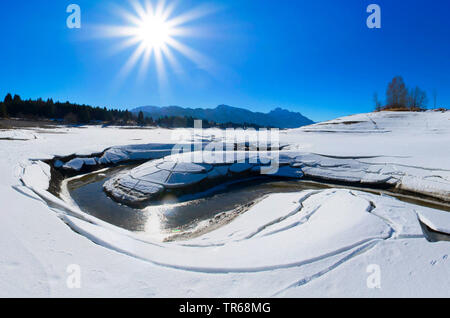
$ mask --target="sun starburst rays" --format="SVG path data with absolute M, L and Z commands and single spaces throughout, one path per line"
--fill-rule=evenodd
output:
M 174 14 L 176 8 L 174 2 L 167 4 L 165 0 L 153 3 L 148 0 L 144 2 L 137 0 L 130 0 L 133 13 L 120 8 L 118 12 L 127 25 L 102 26 L 102 37 L 113 38 L 118 38 L 122 40 L 115 46 L 115 51 L 122 51 L 130 48 L 134 48 L 132 53 L 119 72 L 119 78 L 123 80 L 138 66 L 138 80 L 144 80 L 148 73 L 153 70 L 161 86 L 167 83 L 166 64 L 177 74 L 184 74 L 183 70 L 174 53 L 177 52 L 201 68 L 211 63 L 210 59 L 183 43 L 180 38 L 200 35 L 201 29 L 184 26 L 215 11 L 209 7 L 199 7 L 176 16 Z

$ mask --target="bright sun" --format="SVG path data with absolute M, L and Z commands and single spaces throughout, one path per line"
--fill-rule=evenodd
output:
M 153 59 L 159 82 L 165 82 L 166 73 L 165 68 L 166 62 L 178 74 L 182 74 L 181 66 L 173 53 L 178 52 L 201 68 L 211 67 L 213 63 L 210 59 L 181 42 L 179 38 L 191 36 L 199 37 L 203 33 L 199 28 L 184 25 L 193 22 L 216 11 L 216 8 L 200 6 L 178 15 L 174 15 L 175 7 L 175 2 L 169 3 L 163 0 L 157 2 L 149 0 L 130 0 L 134 12 L 122 9 L 117 11 L 128 24 L 111 26 L 100 26 L 102 37 L 123 38 L 117 49 L 126 49 L 130 47 L 135 47 L 133 52 L 119 73 L 119 78 L 125 78 L 140 61 L 139 76 L 143 79 L 148 69 L 152 69 L 149 62 Z
M 170 41 L 173 30 L 164 18 L 156 15 L 152 15 L 144 18 L 141 22 L 136 29 L 136 37 L 144 44 L 147 49 L 160 49 L 166 45 Z

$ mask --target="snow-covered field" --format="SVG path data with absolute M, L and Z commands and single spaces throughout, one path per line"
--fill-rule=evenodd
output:
M 0 296 L 63 297 L 127 297 L 335 297 L 450 296 L 450 241 L 431 242 L 425 239 L 421 223 L 438 232 L 450 233 L 450 213 L 403 202 L 386 195 L 381 196 L 351 189 L 314 190 L 295 193 L 273 194 L 263 199 L 231 222 L 211 232 L 190 240 L 166 243 L 156 237 L 126 231 L 89 216 L 67 201 L 55 197 L 48 192 L 50 167 L 39 160 L 75 154 L 79 157 L 65 168 L 78 169 L 84 165 L 94 165 L 101 160 L 116 162 L 130 159 L 159 158 L 167 155 L 173 131 L 164 129 L 76 128 L 61 127 L 53 129 L 28 129 L 0 131 L 0 270 Z M 288 145 L 281 154 L 290 160 L 289 167 L 297 169 L 306 176 L 327 180 L 357 182 L 364 184 L 388 183 L 400 189 L 448 202 L 450 196 L 450 112 L 402 113 L 385 112 L 357 115 L 298 129 L 281 131 L 281 143 Z M 67 288 L 68 270 L 73 263 L 81 268 L 81 288 Z M 206 130 L 206 139 L 216 131 Z M 80 159 L 102 153 L 98 158 Z

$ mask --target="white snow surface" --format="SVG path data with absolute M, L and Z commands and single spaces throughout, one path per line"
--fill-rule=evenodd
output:
M 172 131 L 160 129 L 130 129 L 90 127 L 49 129 L 45 132 L 24 130 L 2 133 L 6 136 L 34 136 L 29 138 L 0 138 L 0 198 L 2 203 L 0 211 L 0 296 L 7 297 L 248 297 L 450 297 L 450 242 L 429 243 L 424 237 L 419 220 L 436 231 L 450 233 L 448 212 L 405 203 L 388 196 L 347 189 L 312 190 L 295 193 L 269 195 L 228 224 L 194 239 L 167 243 L 142 233 L 132 233 L 99 220 L 47 192 L 51 168 L 40 160 L 77 154 L 77 159 L 69 165 L 73 169 L 92 162 L 91 155 L 101 153 L 110 162 L 165 157 L 168 147 L 160 146 L 156 155 L 154 144 L 172 144 Z M 331 180 L 354 180 L 367 183 L 394 180 L 393 184 L 408 190 L 425 193 L 449 201 L 450 154 L 450 113 L 393 113 L 387 112 L 351 116 L 326 123 L 281 132 L 281 142 L 288 145 L 292 166 L 299 168 L 307 175 L 326 176 Z M 68 265 L 77 264 L 81 269 L 81 289 L 72 289 L 66 285 Z M 367 288 L 368 270 L 373 264 L 380 267 L 380 288 Z M 179 170 L 204 171 L 193 164 Z M 207 140 L 209 136 L 198 136 L 199 140 Z M 289 176 L 293 171 L 284 169 Z

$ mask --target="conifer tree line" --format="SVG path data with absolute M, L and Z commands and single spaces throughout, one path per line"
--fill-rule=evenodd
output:
M 34 100 L 30 99 L 24 100 L 18 95 L 12 96 L 9 92 L 1 103 L 0 101 L 0 118 L 14 118 L 36 120 L 52 120 L 60 123 L 69 124 L 103 124 L 126 125 L 153 126 L 157 126 L 167 128 L 189 128 L 194 127 L 195 117 L 164 116 L 155 120 L 141 112 L 136 115 L 127 110 L 110 109 L 77 104 L 68 102 L 63 103 L 59 102 L 55 102 L 50 98 L 45 101 L 41 98 Z M 239 128 L 243 127 L 262 128 L 264 127 L 253 124 L 237 124 L 231 123 L 221 124 L 211 121 L 202 120 L 203 128 L 209 128 L 213 127 L 222 128 Z
M 30 119 L 36 120 L 43 119 L 49 119 L 70 124 L 85 124 L 95 122 L 120 123 L 125 123 L 132 119 L 132 113 L 126 110 L 122 110 L 110 109 L 85 105 L 81 105 L 68 102 L 63 103 L 59 102 L 55 102 L 50 98 L 45 101 L 41 98 L 34 100 L 30 99 L 24 100 L 18 95 L 7 94 L 0 106 L 0 116 L 4 117 Z

